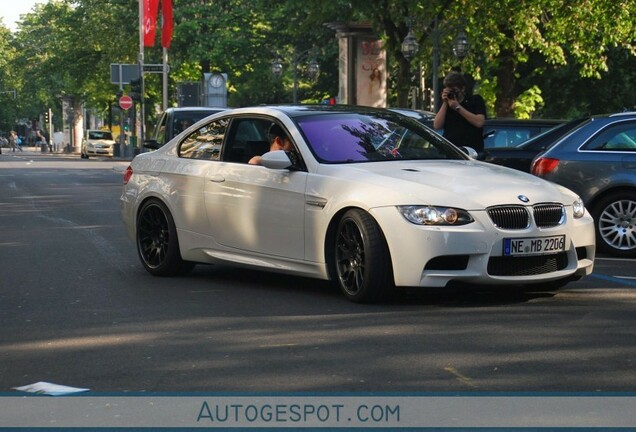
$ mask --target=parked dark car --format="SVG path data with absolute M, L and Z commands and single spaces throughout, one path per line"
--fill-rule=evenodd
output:
M 560 124 L 564 123 L 564 120 L 546 119 L 525 119 L 503 118 L 487 119 L 484 126 L 484 148 L 497 148 L 514 147 Z
M 533 163 L 531 172 L 538 176 L 562 185 L 576 192 L 583 200 L 587 208 L 594 217 L 597 236 L 597 245 L 602 251 L 621 257 L 636 257 L 636 112 L 591 117 L 558 141 L 544 153 L 538 156 Z
M 179 107 L 175 108 L 169 108 L 163 112 L 159 119 L 150 139 L 144 141 L 144 147 L 150 149 L 155 149 L 159 148 L 193 124 L 202 119 L 213 114 L 226 110 L 228 108 L 202 107 Z
M 581 118 L 560 124 L 514 147 L 486 148 L 482 155 L 480 155 L 480 159 L 488 162 L 509 167 L 526 172 L 530 172 L 532 161 L 539 154 L 544 151 L 566 134 L 587 119 L 585 118 Z
M 557 126 L 565 122 L 564 120 L 544 119 L 524 119 L 502 118 L 500 119 L 487 119 L 483 128 L 484 134 L 484 145 L 486 149 L 491 148 L 511 148 Z M 390 110 L 397 112 L 417 120 L 428 127 L 433 128 L 433 124 L 435 113 L 429 111 L 417 110 L 402 108 L 390 108 Z M 437 130 L 438 133 L 443 134 L 443 130 Z
M 435 115 L 433 112 L 424 110 L 419 110 L 403 108 L 389 108 L 389 110 L 396 112 L 415 119 L 421 123 L 433 129 L 433 122 Z

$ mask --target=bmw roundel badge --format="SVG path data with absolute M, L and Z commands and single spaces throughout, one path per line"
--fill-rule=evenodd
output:
M 519 194 L 518 199 L 521 201 L 525 203 L 527 203 L 531 200 L 529 198 L 524 195 L 520 195 Z

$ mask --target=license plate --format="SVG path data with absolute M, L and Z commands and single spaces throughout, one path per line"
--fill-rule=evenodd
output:
M 503 244 L 503 252 L 504 256 L 513 256 L 536 255 L 549 254 L 561 252 L 565 250 L 565 235 L 559 235 L 559 236 L 528 238 L 505 238 Z

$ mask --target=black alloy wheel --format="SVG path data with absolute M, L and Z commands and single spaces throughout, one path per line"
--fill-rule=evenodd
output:
M 346 212 L 340 221 L 336 230 L 335 253 L 335 266 L 338 284 L 342 292 L 349 300 L 362 303 L 380 301 L 388 295 L 393 287 L 393 278 L 388 247 L 379 226 L 369 214 L 359 209 L 353 209 Z
M 144 203 L 139 212 L 137 219 L 137 250 L 143 265 L 148 272 L 157 276 L 175 276 L 187 273 L 194 267 L 194 263 L 182 260 L 180 253 L 176 229 L 173 218 L 165 205 L 159 201 L 153 199 Z

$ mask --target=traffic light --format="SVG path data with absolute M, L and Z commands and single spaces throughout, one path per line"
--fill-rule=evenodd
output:
M 140 100 L 141 98 L 141 79 L 139 78 L 130 81 L 131 91 L 131 92 L 130 96 L 135 100 Z
M 49 114 L 48 111 L 44 113 L 44 123 L 47 123 L 48 124 L 50 120 L 49 118 Z

